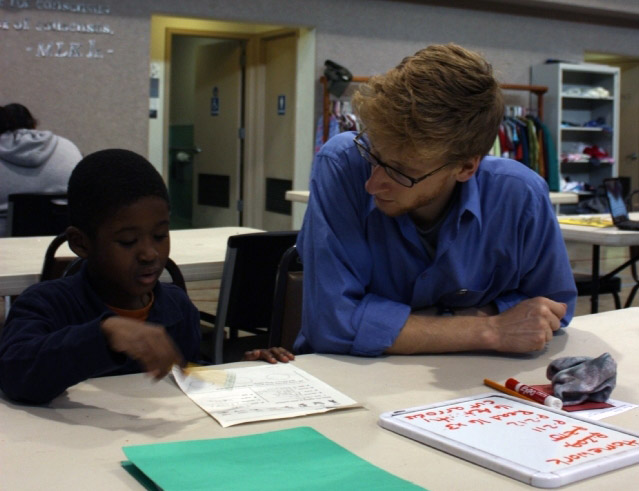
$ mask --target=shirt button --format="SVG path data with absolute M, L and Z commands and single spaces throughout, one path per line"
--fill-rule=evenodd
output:
M 456 292 L 456 294 L 462 296 L 460 295 L 465 295 L 468 291 L 468 289 L 461 289 Z

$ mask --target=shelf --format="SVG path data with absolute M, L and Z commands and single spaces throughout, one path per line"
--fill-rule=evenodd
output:
M 554 140 L 560 164 L 559 168 L 561 176 L 576 182 L 584 182 L 595 188 L 602 184 L 604 178 L 618 176 L 619 144 L 619 107 L 620 103 L 619 68 L 605 65 L 557 63 L 532 66 L 530 82 L 548 86 L 545 122 Z M 572 162 L 562 162 L 561 153 L 579 153 L 585 146 L 597 146 L 607 153 L 613 161 L 594 164 L 589 160 Z M 579 126 L 596 121 L 603 122 L 601 126 Z M 576 124 L 577 126 L 562 125 L 562 121 Z
M 567 174 L 571 173 L 576 174 L 592 173 L 611 170 L 614 165 L 613 163 L 601 163 L 597 165 L 593 164 L 588 161 L 581 161 L 577 162 L 564 162 L 560 163 L 560 168 L 562 173 Z
M 591 101 L 614 101 L 614 97 L 592 97 L 586 96 L 566 95 L 565 95 L 560 96 L 564 99 L 586 100 Z
M 576 164 L 578 165 L 591 164 L 590 158 L 589 160 L 567 161 L 562 161 L 561 163 L 562 165 L 569 164 Z M 603 165 L 614 165 L 614 162 L 601 162 L 596 166 Z M 595 165 L 596 164 L 592 164 L 593 165 Z
M 598 127 L 560 127 L 561 131 L 566 131 L 587 132 L 592 132 L 613 133 L 609 130 L 604 130 L 604 128 Z

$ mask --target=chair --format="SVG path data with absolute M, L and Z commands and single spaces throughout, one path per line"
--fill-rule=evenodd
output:
M 240 360 L 246 350 L 268 347 L 268 331 L 271 320 L 277 268 L 285 251 L 295 243 L 297 236 L 297 231 L 279 231 L 277 232 L 263 232 L 231 236 L 228 240 L 226 257 L 221 280 L 217 311 L 214 320 L 214 328 L 211 333 L 209 354 L 212 364 L 218 364 Z M 227 327 L 229 332 L 228 338 L 226 334 Z
M 273 310 L 269 332 L 269 347 L 281 346 L 292 352 L 294 342 L 301 327 L 302 311 L 302 287 L 303 279 L 302 264 L 296 246 L 292 246 L 285 252 L 279 265 L 276 279 Z
M 56 256 L 57 249 L 67 241 L 66 231 L 55 237 L 49 245 L 45 253 L 42 271 L 41 270 L 40 281 L 45 281 L 58 278 L 72 274 L 78 270 L 81 263 L 81 258 L 74 256 Z
M 620 294 L 622 285 L 621 278 L 615 274 L 609 277 L 604 276 L 600 277 L 599 288 L 599 294 L 604 294 L 608 293 L 612 295 L 614 300 L 615 309 L 620 309 L 621 305 Z M 578 294 L 578 296 L 592 296 L 592 274 L 573 273 Z M 632 274 L 637 284 L 632 290 L 624 306 L 627 307 L 631 304 L 634 297 L 639 286 L 639 280 L 636 267 L 636 263 L 632 262 L 631 267 Z M 626 197 L 627 208 L 630 210 L 637 209 L 635 203 L 639 202 L 639 191 L 634 191 Z M 639 256 L 639 246 L 630 246 L 630 258 Z M 629 187 L 629 179 L 625 178 L 621 181 L 624 189 L 625 196 Z M 601 185 L 596 192 L 605 195 L 605 189 Z M 591 313 L 596 313 L 592 309 Z M 607 207 L 606 211 L 610 211 Z
M 61 233 L 53 239 L 46 251 L 41 274 L 40 281 L 45 281 L 67 276 L 72 275 L 79 271 L 82 264 L 83 259 L 76 256 L 56 256 L 56 252 L 60 246 L 67 241 L 66 233 Z M 186 292 L 186 284 L 183 276 L 179 268 L 175 262 L 168 257 L 165 268 L 171 279 L 172 283 L 181 288 Z
M 632 303 L 636 294 L 639 289 L 639 275 L 637 269 L 637 264 L 635 260 L 631 264 L 631 273 L 635 284 L 631 290 L 624 306 L 625 308 L 629 307 Z M 639 190 L 635 190 L 630 193 L 626 199 L 626 203 L 628 211 L 639 211 Z M 639 246 L 630 246 L 629 249 L 630 258 L 639 258 Z
M 621 288 L 621 278 L 618 276 L 613 276 L 609 278 L 600 277 L 599 294 L 605 294 L 610 293 L 613 297 L 616 310 L 621 308 L 620 294 Z M 577 273 L 573 273 L 577 290 L 578 296 L 592 296 L 592 274 Z
M 15 193 L 8 195 L 7 228 L 7 236 L 19 237 L 32 236 L 45 236 L 61 234 L 69 225 L 67 213 L 67 193 Z

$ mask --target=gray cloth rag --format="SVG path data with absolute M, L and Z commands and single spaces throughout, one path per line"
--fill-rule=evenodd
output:
M 554 395 L 562 400 L 564 405 L 577 405 L 586 401 L 605 402 L 609 397 L 616 384 L 616 372 L 617 364 L 609 353 L 605 353 L 596 358 L 588 357 L 563 357 L 551 362 L 547 369 L 546 376 L 552 383 Z

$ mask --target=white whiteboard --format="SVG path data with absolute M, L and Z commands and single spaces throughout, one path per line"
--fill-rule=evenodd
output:
M 639 435 L 628 431 L 534 403 L 530 403 L 507 395 L 489 393 L 445 402 L 384 413 L 379 417 L 380 426 L 449 453 L 537 487 L 552 488 L 626 466 L 639 463 Z

